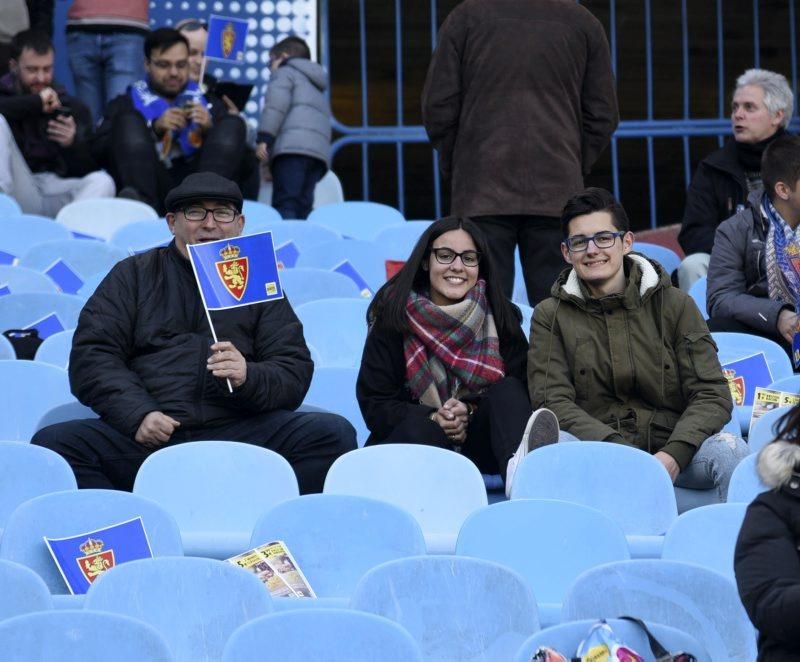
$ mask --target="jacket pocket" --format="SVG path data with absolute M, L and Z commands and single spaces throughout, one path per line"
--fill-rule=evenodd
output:
M 589 399 L 591 375 L 592 346 L 589 338 L 579 336 L 576 340 L 573 376 L 576 395 L 576 400 L 581 401 L 585 401 Z
M 717 381 L 723 378 L 717 352 L 717 346 L 709 332 L 693 332 L 686 334 L 684 341 L 687 345 L 687 352 L 693 370 L 697 378 L 703 381 Z

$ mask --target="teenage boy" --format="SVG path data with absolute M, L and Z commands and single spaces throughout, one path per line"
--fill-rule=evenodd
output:
M 749 450 L 738 436 L 719 432 L 731 416 L 732 404 L 729 386 L 722 372 L 713 339 L 693 300 L 670 283 L 670 277 L 659 264 L 632 252 L 634 240 L 625 211 L 609 192 L 592 187 L 568 200 L 561 217 L 563 258 L 571 265 L 555 282 L 550 297 L 535 308 L 528 365 L 528 382 L 534 408 L 547 407 L 557 415 L 561 429 L 583 440 L 607 441 L 634 446 L 654 454 L 677 485 L 699 489 L 716 487 L 720 501 L 725 501 L 731 472 Z

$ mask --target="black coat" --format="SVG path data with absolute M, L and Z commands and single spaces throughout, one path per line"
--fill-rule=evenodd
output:
M 737 541 L 734 563 L 739 592 L 748 615 L 759 632 L 759 662 L 794 662 L 800 658 L 800 491 L 785 487 L 780 490 L 766 492 L 757 497 L 749 506 Z
M 182 429 L 193 429 L 226 423 L 244 416 L 280 409 L 294 409 L 300 405 L 310 384 L 313 367 L 300 324 L 287 299 L 210 313 L 219 339 L 231 341 L 247 360 L 247 381 L 230 395 L 224 380 L 216 378 L 205 368 L 212 337 L 189 261 L 178 252 L 173 243 L 166 248 L 155 249 L 120 261 L 103 281 L 82 310 L 74 337 L 69 366 L 70 385 L 76 397 L 119 431 L 133 437 L 146 413 L 158 410 L 180 421 Z

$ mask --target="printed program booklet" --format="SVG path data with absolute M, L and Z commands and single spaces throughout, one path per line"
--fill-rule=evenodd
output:
M 762 416 L 770 411 L 780 407 L 794 406 L 800 403 L 800 395 L 794 393 L 758 387 L 755 392 L 752 411 L 748 434 L 752 433 L 755 422 Z
M 233 557 L 226 560 L 231 563 L 253 572 L 267 587 L 272 597 L 317 597 L 292 555 L 283 541 L 272 541 Z

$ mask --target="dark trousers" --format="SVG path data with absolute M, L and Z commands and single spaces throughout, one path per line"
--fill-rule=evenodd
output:
M 273 185 L 272 196 L 272 205 L 281 215 L 282 219 L 306 219 L 312 209 L 314 198 L 314 190 L 316 185 L 326 172 L 326 165 L 318 159 L 304 155 L 284 154 L 275 157 L 270 164 Z
M 468 426 L 466 439 L 460 451 L 463 455 L 473 461 L 483 474 L 500 474 L 504 482 L 508 461 L 520 444 L 527 421 L 532 412 L 527 388 L 516 377 L 505 377 L 488 388 L 476 402 L 477 408 Z M 452 449 L 453 445 L 439 425 L 425 417 L 409 417 L 396 426 L 387 438 L 380 443 L 415 443 Z
M 355 430 L 347 420 L 335 414 L 277 410 L 268 413 L 242 418 L 226 424 L 195 430 L 177 430 L 164 447 L 191 441 L 214 440 L 236 441 L 253 444 L 275 451 L 288 460 L 296 473 L 301 494 L 321 492 L 328 469 L 339 456 L 356 448 Z M 63 456 L 73 469 L 79 488 L 96 488 L 132 490 L 137 471 L 146 458 L 158 449 L 147 448 L 98 419 L 85 419 L 56 424 L 42 429 L 36 433 L 31 443 L 48 448 Z
M 127 187 L 134 189 L 141 199 L 161 213 L 165 212 L 163 201 L 167 192 L 181 182 L 184 177 L 195 172 L 210 171 L 232 180 L 238 179 L 246 158 L 246 125 L 239 116 L 230 115 L 219 119 L 204 137 L 202 147 L 188 159 L 174 159 L 169 170 L 157 156 L 152 131 L 148 128 L 142 115 L 135 111 L 122 113 L 115 117 L 112 129 L 110 168 L 119 190 Z
M 716 317 L 707 320 L 707 325 L 710 331 L 715 332 L 731 332 L 744 333 L 769 339 L 779 344 L 786 351 L 790 358 L 792 357 L 792 349 L 790 344 L 780 335 L 776 329 L 774 333 L 764 333 L 746 325 L 733 318 L 728 318 Z
M 514 253 L 515 247 L 519 245 L 520 257 L 529 303 L 533 307 L 539 302 L 549 297 L 551 288 L 560 272 L 568 266 L 561 255 L 560 246 L 562 240 L 559 219 L 550 217 L 527 215 L 503 215 L 473 217 L 486 236 L 495 267 L 498 271 L 502 288 L 508 299 L 512 298 L 515 272 Z

